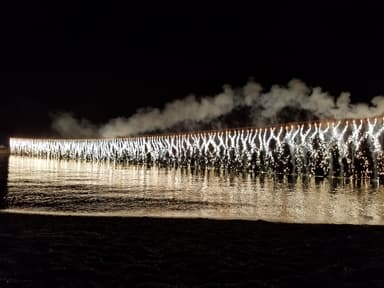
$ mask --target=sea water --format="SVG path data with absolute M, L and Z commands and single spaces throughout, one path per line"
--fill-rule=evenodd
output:
M 333 178 L 321 178 L 305 176 L 283 176 L 279 175 L 242 173 L 208 169 L 196 171 L 190 169 L 168 168 L 140 165 L 126 165 L 107 162 L 91 162 L 64 160 L 50 160 L 16 156 L 4 157 L 0 157 L 0 207 L 2 212 L 101 216 L 119 216 L 128 217 L 133 216 L 206 218 L 225 219 L 244 219 L 302 223 L 339 223 L 362 224 L 384 224 L 384 183 L 367 179 Z

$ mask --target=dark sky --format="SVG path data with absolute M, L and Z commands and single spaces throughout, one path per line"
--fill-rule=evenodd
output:
M 266 88 L 273 84 L 286 84 L 291 78 L 299 78 L 312 86 L 321 86 L 327 91 L 336 94 L 346 90 L 351 92 L 353 101 L 366 101 L 376 95 L 384 94 L 383 68 L 384 60 L 384 25 L 379 7 L 299 5 L 263 4 L 249 6 L 241 5 L 194 5 L 193 1 L 176 5 L 152 4 L 117 6 L 108 1 L 83 3 L 60 1 L 4 1 L 12 4 L 0 4 L 0 96 L 0 144 L 9 136 L 35 136 L 49 135 L 51 112 L 72 111 L 77 115 L 101 123 L 112 117 L 128 116 L 143 106 L 160 106 L 167 101 L 185 96 L 191 93 L 199 95 L 212 95 L 221 91 L 223 84 L 242 86 L 251 76 Z

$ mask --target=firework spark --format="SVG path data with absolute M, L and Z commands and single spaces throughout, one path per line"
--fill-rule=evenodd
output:
M 292 123 L 261 128 L 249 128 L 208 131 L 201 131 L 190 133 L 169 134 L 118 138 L 84 139 L 32 139 L 10 138 L 10 154 L 44 158 L 81 160 L 90 161 L 111 161 L 125 163 L 197 168 L 210 168 L 253 171 L 259 173 L 306 174 L 324 176 L 365 177 L 377 177 L 384 173 L 382 144 L 384 140 L 384 117 L 371 118 L 297 123 Z

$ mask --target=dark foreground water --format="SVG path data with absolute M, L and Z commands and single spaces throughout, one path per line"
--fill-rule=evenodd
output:
M 46 160 L 13 156 L 0 158 L 0 206 L 3 211 L 10 212 L 62 214 L 141 216 L 178 217 L 202 217 L 226 219 L 260 219 L 285 222 L 318 223 L 384 224 L 384 187 L 377 182 L 345 179 L 320 179 L 312 177 L 289 177 L 253 176 L 249 174 L 233 174 L 213 171 L 195 172 L 188 170 L 138 166 L 126 166 L 108 163 L 90 163 L 70 161 Z

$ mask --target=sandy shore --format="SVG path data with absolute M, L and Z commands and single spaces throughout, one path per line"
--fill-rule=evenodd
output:
M 233 287 L 280 287 L 298 286 L 316 287 L 339 286 L 356 287 L 384 287 L 384 227 L 372 226 L 283 224 L 258 221 L 223 221 L 199 219 L 118 218 L 112 217 L 101 218 L 12 214 L 0 214 L 0 242 L 1 246 L 0 269 L 0 287 L 183 287 L 197 286 L 206 287 L 228 286 Z

